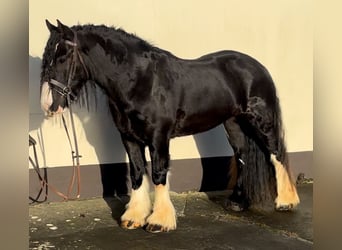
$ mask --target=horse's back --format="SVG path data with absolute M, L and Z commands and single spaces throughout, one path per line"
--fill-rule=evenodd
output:
M 265 66 L 264 66 L 256 59 L 246 54 L 240 52 L 229 50 L 224 50 L 205 55 L 199 58 L 199 60 L 210 61 L 216 65 L 225 77 L 227 85 L 236 97 L 246 98 L 246 100 L 241 99 L 241 101 L 247 101 L 248 98 L 257 96 L 262 97 L 271 102 L 274 101 L 276 93 L 274 83 L 271 76 Z
M 225 102 L 231 105 L 238 105 L 245 106 L 249 98 L 256 96 L 274 99 L 275 95 L 275 89 L 273 81 L 268 71 L 262 64 L 252 57 L 246 54 L 240 52 L 229 50 L 224 50 L 205 55 L 197 59 L 183 62 L 183 68 L 187 69 L 186 74 L 184 73 L 180 83 L 188 91 L 198 96 L 215 97 L 222 97 L 224 96 L 232 101 L 227 101 Z

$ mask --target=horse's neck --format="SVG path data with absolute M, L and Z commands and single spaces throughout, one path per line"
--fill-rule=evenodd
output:
M 144 69 L 146 69 L 150 61 L 143 59 L 137 55 L 130 55 L 130 57 L 134 57 L 137 60 L 130 60 L 130 63 L 126 60 L 120 63 L 119 63 L 117 59 L 108 54 L 106 54 L 105 49 L 98 45 L 88 52 L 87 59 L 88 66 L 92 80 L 101 88 L 103 89 L 109 98 L 116 102 L 126 103 L 125 97 L 125 93 L 131 84 L 138 80 L 137 73 L 137 69 L 140 70 L 139 74 L 144 74 Z

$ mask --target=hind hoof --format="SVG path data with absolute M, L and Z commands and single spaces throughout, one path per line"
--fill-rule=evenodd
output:
M 161 226 L 163 225 L 154 224 L 148 224 L 145 229 L 148 232 L 153 233 L 168 232 L 172 230 L 175 230 L 173 229 L 168 228 L 166 227 Z
M 234 211 L 235 212 L 241 212 L 247 209 L 247 207 L 243 204 L 245 203 L 240 203 L 229 200 L 227 200 L 225 204 L 225 209 Z
M 130 229 L 128 230 L 140 228 L 144 225 L 142 225 L 139 223 L 135 222 L 131 220 L 124 220 L 126 221 L 122 221 L 120 226 L 125 229 Z
M 281 199 L 277 198 L 275 201 L 275 210 L 278 211 L 284 212 L 294 210 L 294 209 L 299 203 L 299 199 L 297 195 L 296 195 L 295 199 Z
M 293 210 L 294 206 L 293 204 L 289 204 L 285 205 L 279 205 L 275 207 L 276 211 L 284 212 Z

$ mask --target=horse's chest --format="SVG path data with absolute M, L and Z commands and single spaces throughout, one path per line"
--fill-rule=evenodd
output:
M 148 141 L 151 136 L 153 129 L 149 120 L 146 116 L 142 115 L 139 111 L 135 110 L 127 112 L 122 112 L 114 114 L 114 120 L 117 127 L 120 132 L 121 133 L 126 136 L 145 143 Z

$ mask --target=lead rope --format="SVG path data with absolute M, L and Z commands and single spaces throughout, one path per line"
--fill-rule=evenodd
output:
M 80 163 L 79 159 L 83 156 L 79 155 L 78 144 L 76 134 L 75 124 L 74 122 L 72 109 L 71 104 L 70 97 L 68 94 L 67 99 L 70 115 L 70 120 L 72 128 L 72 131 L 74 139 L 75 151 L 73 149 L 69 132 L 65 119 L 64 115 L 62 113 L 62 119 L 63 123 L 71 150 L 72 156 L 73 168 L 73 172 L 68 188 L 67 195 L 66 195 L 61 192 L 51 184 L 48 184 L 47 178 L 46 174 L 43 178 L 41 175 L 36 169 L 36 171 L 40 180 L 41 188 L 41 190 L 38 197 L 39 197 L 41 192 L 45 186 L 50 188 L 55 194 L 63 198 L 63 200 L 67 201 L 68 200 L 74 200 L 74 198 L 70 198 L 70 195 L 74 185 L 75 179 L 76 176 L 77 178 L 77 193 L 76 198 L 77 200 L 80 196 L 81 185 L 80 168 Z M 48 192 L 46 188 L 46 195 L 44 201 L 46 201 L 47 200 Z M 37 199 L 30 199 L 34 202 L 38 202 Z M 75 161 L 76 159 L 76 163 L 75 165 Z
M 75 151 L 73 149 L 69 132 L 66 123 L 63 113 L 62 115 L 62 119 L 69 143 L 71 149 L 73 166 L 73 172 L 72 177 L 69 184 L 67 195 L 63 197 L 64 199 L 68 200 L 70 199 L 70 195 L 74 185 L 75 179 L 76 176 L 77 178 L 77 193 L 76 198 L 80 197 L 81 184 L 80 171 L 80 163 L 79 158 L 83 156 L 79 155 L 78 146 L 76 135 L 76 133 L 72 111 L 71 106 L 69 106 L 70 116 L 71 125 L 72 127 L 72 131 L 74 139 Z M 75 161 L 76 159 L 76 163 L 75 165 Z
M 71 179 L 70 182 L 67 194 L 67 199 L 69 199 L 71 191 L 72 191 L 74 185 L 75 179 L 75 175 L 77 179 L 77 193 L 76 198 L 78 199 L 80 196 L 81 185 L 80 170 L 80 163 L 79 158 L 83 156 L 79 155 L 78 145 L 75 126 L 72 109 L 70 97 L 69 93 L 66 97 L 67 98 L 67 102 L 69 109 L 70 118 L 74 140 L 75 152 L 73 149 L 70 137 L 63 114 L 62 113 L 62 118 L 64 126 L 69 142 L 72 154 L 73 170 L 73 174 Z M 76 69 L 75 63 L 74 59 L 70 66 L 70 70 L 68 80 L 67 87 L 68 85 L 69 90 L 71 90 L 70 85 Z M 75 60 L 77 56 L 77 51 L 76 46 L 74 46 L 73 57 Z M 75 41 L 77 41 L 76 35 L 76 31 L 75 34 Z M 76 163 L 75 165 L 75 161 L 76 159 Z

